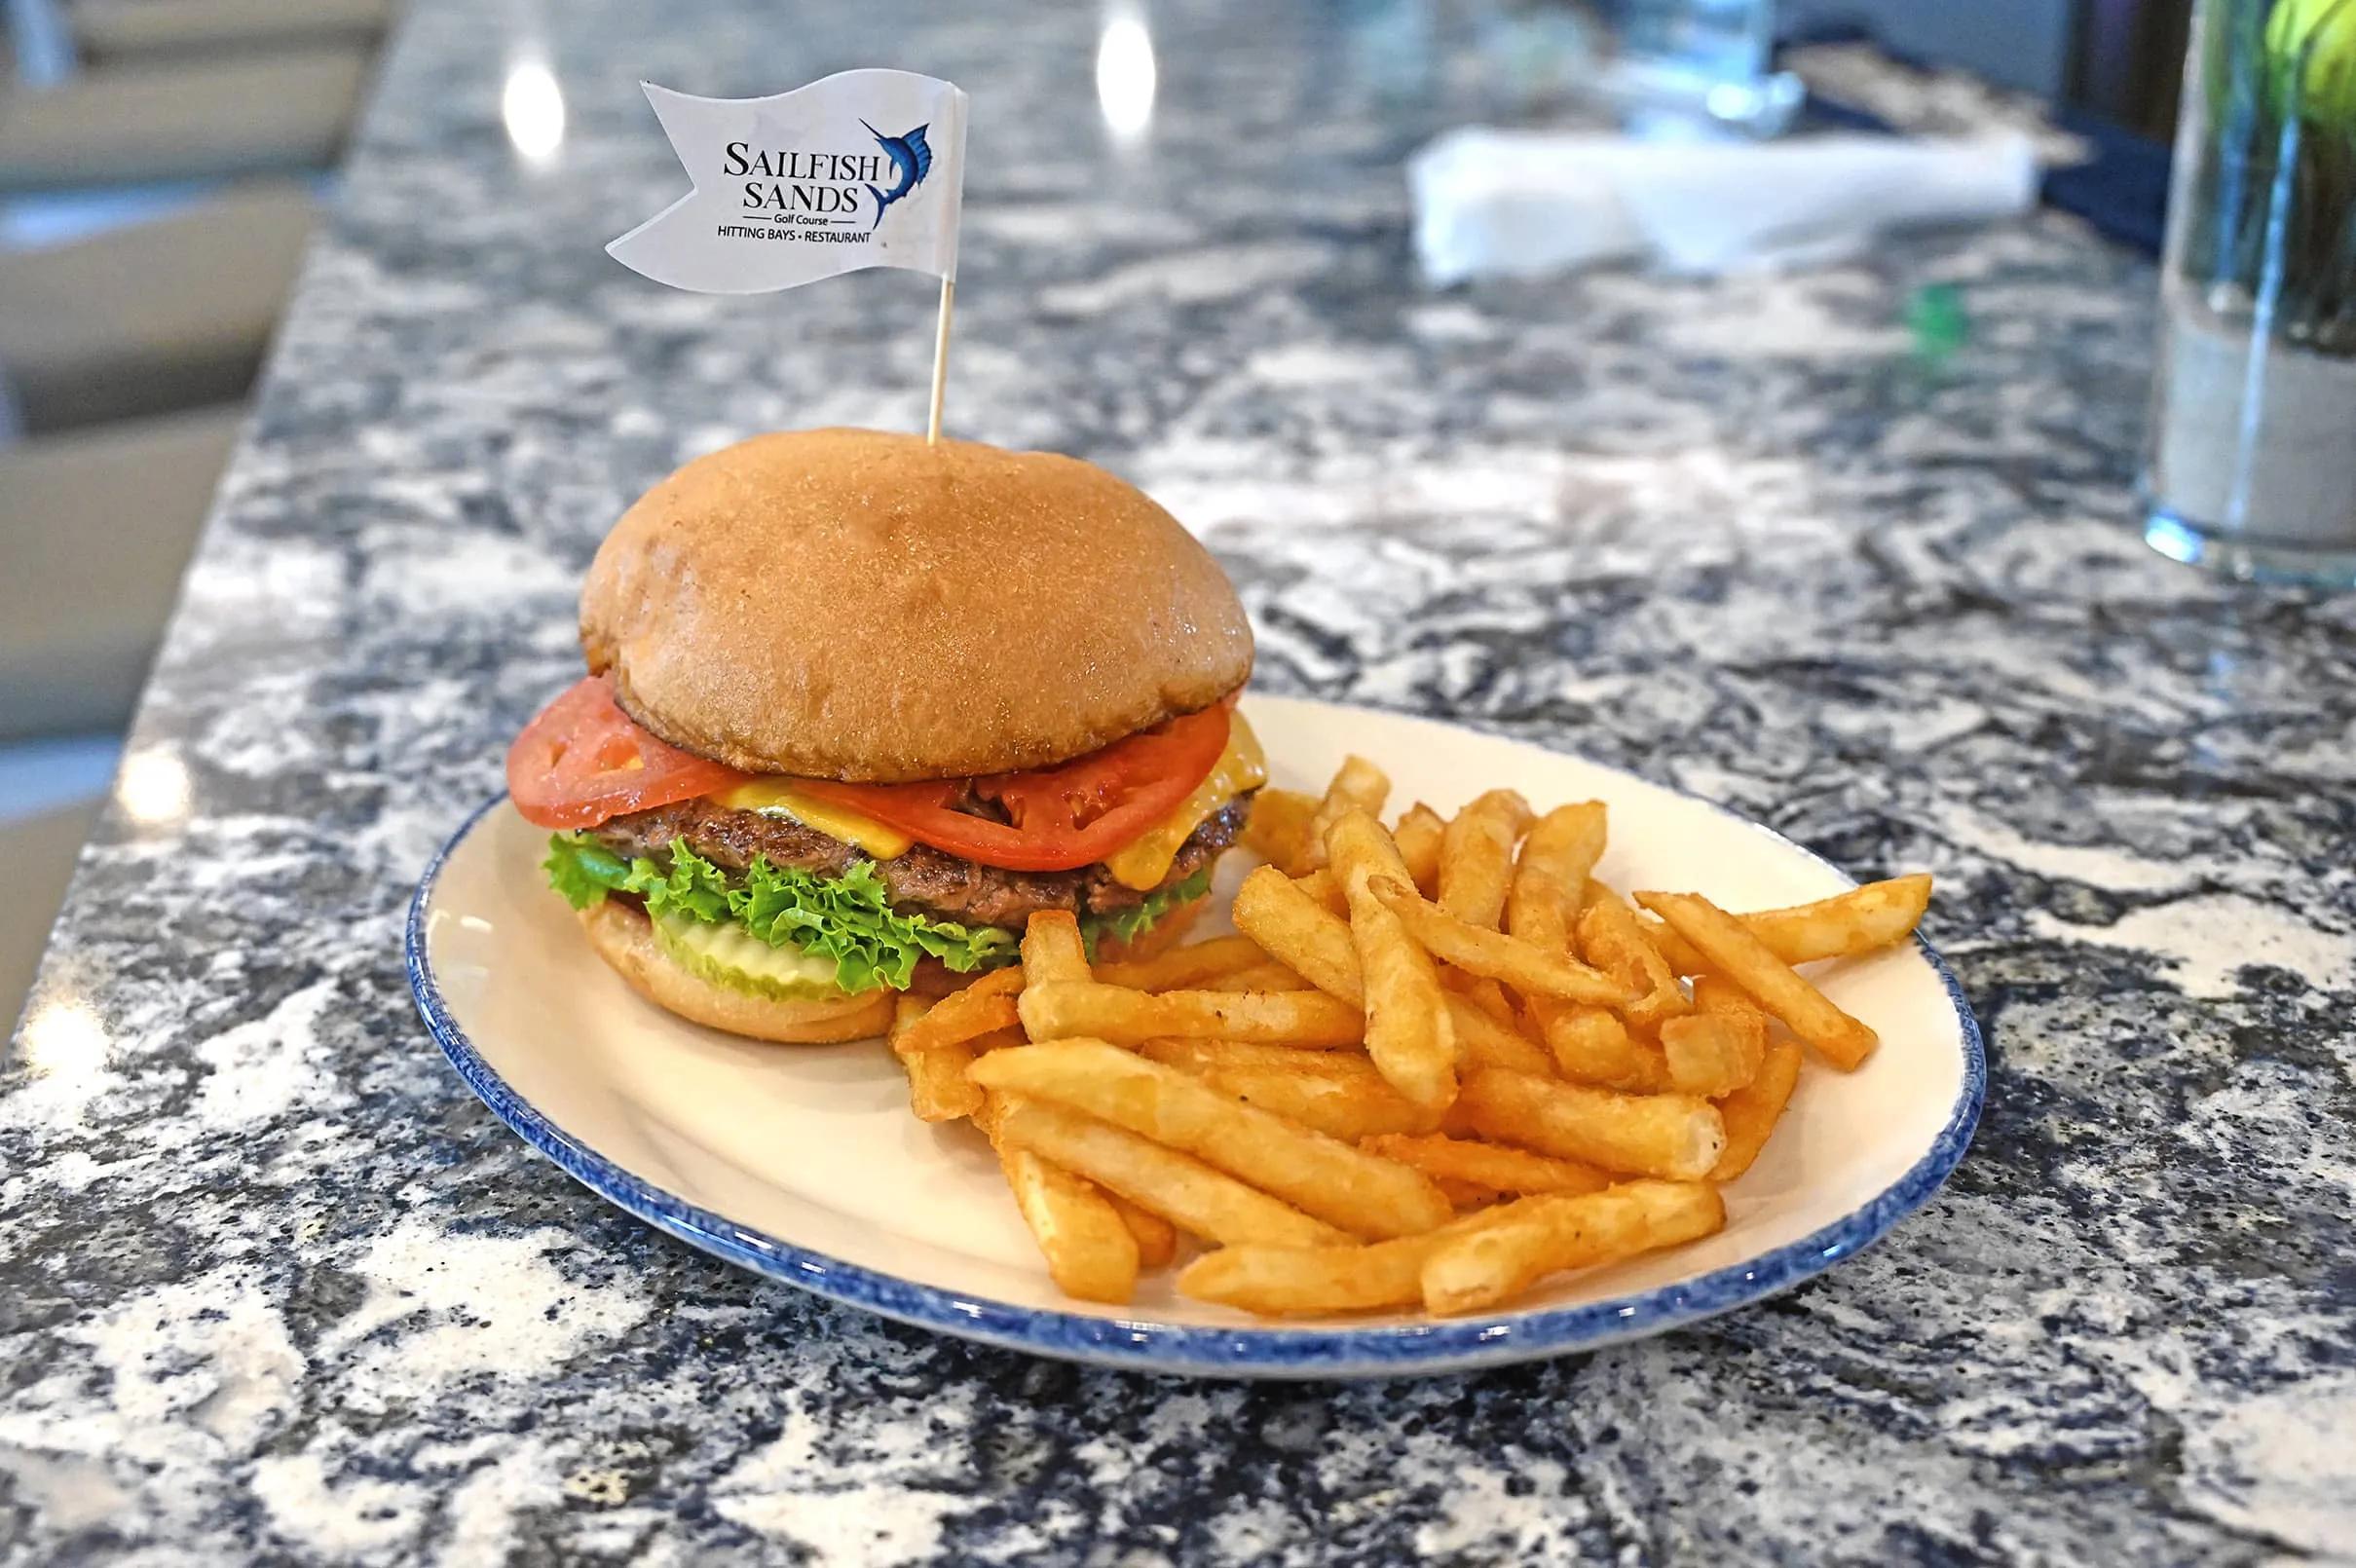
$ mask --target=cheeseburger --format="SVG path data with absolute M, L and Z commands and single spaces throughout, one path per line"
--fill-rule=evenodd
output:
M 1066 457 L 855 429 L 765 434 L 688 464 L 630 507 L 599 549 L 581 593 L 580 633 L 589 674 L 530 722 L 506 760 L 513 803 L 528 821 L 555 832 L 546 870 L 601 956 L 650 1000 L 698 1023 L 775 1042 L 831 1042 L 884 1032 L 898 992 L 946 990 L 960 977 L 1013 962 L 1029 915 L 1070 911 L 1100 956 L 1149 952 L 1180 931 L 1207 894 L 1214 862 L 1240 831 L 1265 765 L 1234 700 L 1252 668 L 1253 637 L 1233 589 L 1210 555 L 1161 507 L 1109 473 Z

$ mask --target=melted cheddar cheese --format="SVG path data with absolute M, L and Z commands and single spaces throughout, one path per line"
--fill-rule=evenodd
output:
M 1133 890 L 1147 891 L 1157 887 L 1168 875 L 1177 853 L 1203 823 L 1246 791 L 1261 787 L 1267 776 L 1264 755 L 1247 721 L 1239 714 L 1232 716 L 1226 748 L 1204 780 L 1160 824 L 1106 859 L 1105 864 L 1118 883 Z
M 908 852 L 915 840 L 905 834 L 845 807 L 808 796 L 787 778 L 763 777 L 711 797 L 724 808 L 788 817 L 823 834 L 861 849 L 879 861 L 894 859 Z

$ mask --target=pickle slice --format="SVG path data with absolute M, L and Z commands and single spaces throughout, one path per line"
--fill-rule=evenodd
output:
M 836 960 L 807 953 L 792 945 L 772 947 L 733 921 L 711 923 L 674 915 L 652 918 L 656 945 L 668 959 L 701 979 L 743 993 L 777 1000 L 815 1000 L 843 994 L 836 985 Z

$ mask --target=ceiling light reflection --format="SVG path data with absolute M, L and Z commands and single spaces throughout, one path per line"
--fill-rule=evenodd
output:
M 562 144 L 566 127 L 566 107 L 561 91 L 551 70 L 543 62 L 528 61 L 512 65 L 505 79 L 502 99 L 502 117 L 512 145 L 525 161 L 536 164 L 548 160 Z
M 1141 16 L 1123 10 L 1107 17 L 1102 32 L 1096 62 L 1096 84 L 1101 111 L 1115 140 L 1126 143 L 1140 139 L 1151 122 L 1157 87 L 1157 66 L 1151 38 Z
M 38 1076 L 78 1084 L 94 1081 L 102 1069 L 110 1039 L 98 1013 L 90 1003 L 73 995 L 40 1003 L 26 1016 L 19 1037 L 23 1064 Z
M 192 784 L 186 765 L 171 747 L 154 747 L 131 753 L 125 759 L 115 785 L 116 802 L 131 820 L 143 827 L 164 828 L 176 827 L 188 817 L 192 803 Z

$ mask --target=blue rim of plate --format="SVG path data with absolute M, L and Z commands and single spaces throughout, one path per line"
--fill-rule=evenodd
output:
M 479 806 L 436 852 L 412 897 L 405 936 L 407 973 L 422 1017 L 458 1075 L 508 1128 L 607 1202 L 691 1246 L 762 1275 L 899 1322 L 1006 1349 L 1141 1371 L 1214 1376 L 1297 1378 L 1440 1375 L 1597 1348 L 1695 1323 L 1759 1301 L 1803 1283 L 1878 1240 L 1941 1187 L 1968 1147 L 1984 1101 L 1987 1070 L 1979 1026 L 1953 972 L 1919 935 L 1915 945 L 1941 981 L 1958 1022 L 1964 1059 L 1962 1094 L 1929 1149 L 1891 1185 L 1837 1222 L 1766 1254 L 1686 1282 L 1611 1300 L 1474 1319 L 1378 1326 L 1208 1327 L 1031 1308 L 922 1285 L 804 1249 L 725 1218 L 629 1174 L 547 1120 L 497 1073 L 452 1017 L 433 975 L 425 941 L 426 911 L 447 859 L 506 797 L 504 792 Z

